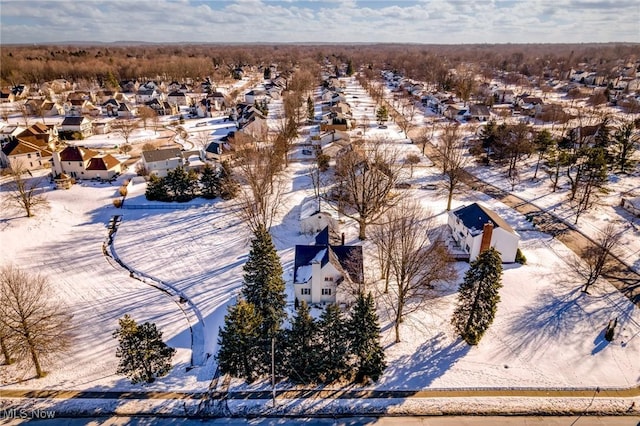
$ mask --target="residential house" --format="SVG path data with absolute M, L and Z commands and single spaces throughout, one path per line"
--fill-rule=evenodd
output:
M 449 212 L 448 217 L 448 223 L 454 240 L 460 249 L 469 255 L 469 261 L 474 261 L 482 250 L 493 247 L 499 252 L 503 263 L 514 263 L 520 236 L 495 212 L 477 203 L 469 205 L 460 207 Z
M 136 103 L 140 105 L 145 103 L 153 99 L 160 97 L 160 93 L 157 90 L 153 89 L 140 89 L 136 92 L 135 97 Z
M 343 303 L 350 302 L 354 284 L 361 284 L 364 280 L 362 246 L 332 245 L 329 240 L 329 230 L 327 226 L 316 236 L 314 245 L 296 245 L 295 250 L 294 273 L 294 290 L 295 298 L 299 301 L 304 301 L 310 304 Z
M 332 231 L 337 231 L 338 227 L 338 219 L 335 210 L 326 209 L 322 210 L 322 203 L 320 199 L 313 198 L 307 200 L 301 205 L 299 217 L 301 233 L 306 234 L 316 234 L 327 228 Z
M 81 134 L 85 138 L 90 136 L 93 134 L 93 130 L 92 121 L 85 117 L 68 116 L 64 119 L 59 128 L 59 132 L 70 132 L 74 133 L 77 132 Z
M 475 104 L 470 104 L 468 110 L 468 118 L 472 120 L 483 122 L 488 121 L 491 117 L 491 115 L 489 107 L 485 105 Z
M 261 89 L 253 89 L 246 93 L 245 92 L 244 99 L 245 97 L 245 102 L 249 104 L 254 104 L 255 102 L 259 102 L 265 99 L 266 99 L 266 94 L 265 90 Z
M 177 107 L 183 106 L 187 106 L 191 104 L 191 99 L 184 92 L 178 91 L 174 91 L 170 93 L 169 93 L 167 97 L 167 102 L 168 100 L 169 104 L 179 106 Z
M 51 149 L 48 144 L 41 141 L 33 137 L 15 137 L 1 141 L 0 160 L 0 166 L 3 168 L 21 168 L 25 170 L 32 170 L 50 167 L 50 163 L 52 155 Z
M 227 105 L 224 94 L 220 92 L 212 92 L 207 96 L 207 100 L 209 100 L 211 108 L 216 109 L 214 110 L 220 111 L 226 108 L 228 106 Z
M 84 147 L 74 146 L 68 146 L 62 150 L 53 152 L 53 168 L 55 173 L 55 177 L 59 177 L 63 175 L 76 179 L 95 179 L 110 180 L 119 175 L 122 171 L 122 162 L 110 154 L 104 154 Z
M 143 151 L 141 160 L 143 165 L 150 174 L 154 174 L 160 177 L 165 177 L 168 171 L 184 165 L 181 150 L 178 148 L 171 148 L 167 149 L 159 149 L 148 151 Z
M 178 111 L 176 107 L 172 105 L 168 102 L 156 98 L 152 100 L 145 103 L 145 105 L 154 110 L 158 116 L 170 115 L 177 114 Z
M 50 166 L 51 159 L 53 150 L 57 141 L 57 130 L 55 125 L 48 125 L 41 123 L 36 123 L 25 129 L 15 126 L 4 126 L 0 138 L 2 142 L 2 152 L 0 155 L 0 165 L 3 167 L 16 166 L 19 164 L 24 168 L 32 170 Z

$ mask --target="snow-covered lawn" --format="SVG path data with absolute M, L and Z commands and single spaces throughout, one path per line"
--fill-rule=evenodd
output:
M 8 255 L 2 259 L 47 275 L 74 316 L 78 335 L 72 351 L 49 365 L 50 375 L 37 381 L 17 366 L 0 366 L 0 383 L 8 388 L 205 390 L 215 370 L 214 355 L 217 349 L 217 333 L 229 304 L 234 302 L 242 282 L 242 267 L 249 251 L 250 233 L 236 215 L 236 201 L 192 202 L 189 208 L 153 209 L 142 199 L 143 184 L 128 195 L 124 210 L 111 207 L 118 186 L 85 183 L 66 190 L 48 191 L 52 210 L 29 220 L 4 211 L 0 212 L 0 242 Z M 469 347 L 456 337 L 449 322 L 456 300 L 457 286 L 437 287 L 426 309 L 410 315 L 401 326 L 402 343 L 395 344 L 384 299 L 373 283 L 370 288 L 376 292 L 388 368 L 375 388 L 416 390 L 441 388 L 546 387 L 552 388 L 637 386 L 640 379 L 640 311 L 605 281 L 600 281 L 589 296 L 580 292 L 581 283 L 570 267 L 576 256 L 556 240 L 536 230 L 522 215 L 480 193 L 467 189 L 456 197 L 455 206 L 480 201 L 501 214 L 522 237 L 521 247 L 528 261 L 526 265 L 506 265 L 496 320 L 477 347 Z M 115 375 L 117 362 L 112 334 L 119 318 L 127 312 L 137 320 L 157 322 L 169 344 L 179 349 L 174 370 L 151 385 L 132 386 L 125 378 Z M 281 217 L 271 230 L 284 267 L 289 304 L 293 306 L 291 282 L 294 246 L 311 242 L 313 236 L 299 234 L 298 217 L 299 204 L 313 192 L 307 163 L 291 163 L 286 172 L 290 185 L 281 204 Z M 114 239 L 114 253 L 133 270 L 167 284 L 190 300 L 201 317 L 202 345 L 192 347 L 201 354 L 191 354 L 192 331 L 176 299 L 134 278 L 103 255 L 102 245 L 107 236 L 106 225 L 113 214 L 123 218 Z M 440 225 L 446 224 L 445 193 L 414 188 L 424 183 L 440 183 L 441 173 L 425 161 L 414 170 L 409 193 L 432 211 Z M 366 137 L 385 136 L 404 154 L 419 151 L 415 145 L 408 144 L 395 124 L 381 130 L 373 123 Z M 348 86 L 346 94 L 358 92 L 356 114 L 371 113 L 372 105 L 360 88 Z M 373 277 L 377 268 L 369 241 L 365 243 L 365 268 Z M 619 323 L 615 340 L 609 343 L 602 337 L 605 326 L 616 317 Z M 348 242 L 356 243 L 356 227 L 351 220 L 342 225 Z M 204 363 L 187 371 L 192 357 Z M 461 277 L 469 266 L 462 262 L 456 264 Z M 250 387 L 265 387 L 268 383 L 258 383 Z M 236 381 L 232 387 L 247 387 Z

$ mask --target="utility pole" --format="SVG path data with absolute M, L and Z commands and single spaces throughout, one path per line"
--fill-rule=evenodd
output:
M 276 400 L 275 379 L 275 337 L 271 337 L 271 364 L 272 386 L 272 394 L 273 406 L 275 409 L 276 405 Z

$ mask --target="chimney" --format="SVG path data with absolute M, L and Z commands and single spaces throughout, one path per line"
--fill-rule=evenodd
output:
M 491 241 L 493 229 L 493 223 L 488 221 L 485 225 L 484 223 L 482 237 L 480 248 L 480 253 L 490 248 Z

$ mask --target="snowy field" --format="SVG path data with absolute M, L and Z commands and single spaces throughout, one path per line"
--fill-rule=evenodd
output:
M 5 388 L 107 390 L 205 390 L 214 373 L 217 333 L 229 304 L 234 302 L 242 283 L 242 267 L 249 251 L 250 232 L 237 217 L 235 201 L 194 202 L 163 209 L 155 208 L 143 198 L 144 183 L 132 189 L 122 210 L 111 205 L 119 185 L 84 183 L 64 190 L 47 190 L 52 209 L 30 219 L 3 210 L 0 214 L 0 244 L 12 254 L 1 260 L 48 275 L 60 298 L 73 314 L 77 337 L 72 351 L 46 365 L 50 375 L 36 381 L 24 366 L 0 366 L 0 384 Z M 575 257 L 566 247 L 534 228 L 522 215 L 480 193 L 467 189 L 456 196 L 454 207 L 478 201 L 497 211 L 521 236 L 520 246 L 527 259 L 527 265 L 506 265 L 496 319 L 477 347 L 470 347 L 455 336 L 450 321 L 456 298 L 457 286 L 436 287 L 433 299 L 423 311 L 411 314 L 401 326 L 401 342 L 396 345 L 384 298 L 377 298 L 388 368 L 374 388 L 406 390 L 503 387 L 512 388 L 629 388 L 640 384 L 640 311 L 605 281 L 599 281 L 589 296 L 580 292 L 581 282 L 570 267 Z M 168 344 L 178 349 L 172 373 L 150 385 L 131 385 L 126 378 L 116 375 L 115 340 L 111 337 L 120 316 L 129 313 L 138 321 L 156 321 Z M 313 237 L 299 234 L 298 215 L 301 202 L 313 193 L 307 163 L 293 162 L 286 171 L 288 184 L 279 219 L 271 230 L 284 267 L 290 309 L 293 305 L 292 276 L 294 245 L 310 243 Z M 102 246 L 107 236 L 106 224 L 113 215 L 122 215 L 122 221 L 114 238 L 113 253 L 136 274 L 162 283 L 173 290 L 174 296 L 169 296 L 150 285 L 130 277 L 128 272 L 103 254 Z M 444 192 L 408 188 L 408 192 L 433 213 L 441 226 L 446 223 Z M 374 121 L 366 132 L 366 138 L 384 137 L 404 154 L 420 150 L 407 142 L 399 128 L 390 122 L 387 129 L 378 129 Z M 425 160 L 415 168 L 411 182 L 416 188 L 425 183 L 440 183 L 442 174 Z M 372 115 L 373 102 L 360 87 L 350 84 L 346 95 L 359 97 L 354 115 Z M 598 210 L 584 217 L 584 224 L 596 219 L 611 221 L 623 220 L 615 208 L 614 213 Z M 625 239 L 630 263 L 637 261 L 639 238 L 637 230 Z M 618 332 L 613 342 L 604 341 L 603 331 L 610 319 L 618 318 Z M 345 221 L 342 231 L 346 233 L 348 243 L 356 243 L 357 230 L 353 221 Z M 369 242 L 365 242 L 365 271 L 377 269 Z M 522 183 L 516 190 L 535 199 L 541 186 Z M 194 311 L 187 315 L 174 294 L 183 294 Z M 462 276 L 469 264 L 460 262 L 456 265 Z M 483 172 L 482 176 L 497 184 L 499 179 Z M 630 187 L 639 182 L 637 177 L 623 184 Z M 265 388 L 269 384 L 258 382 L 250 388 Z M 232 388 L 249 388 L 235 380 Z M 370 288 L 379 295 L 376 282 Z

